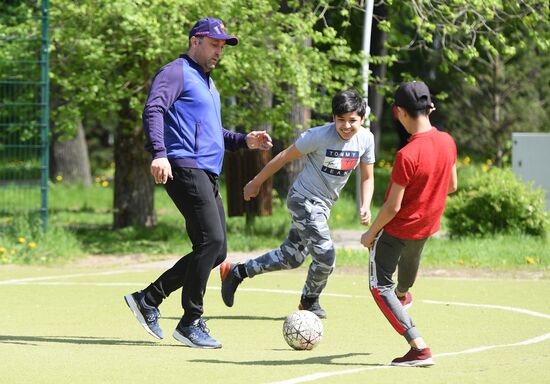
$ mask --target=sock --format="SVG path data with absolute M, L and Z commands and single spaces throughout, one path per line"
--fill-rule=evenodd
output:
M 244 264 L 238 264 L 233 270 L 233 274 L 234 272 L 235 276 L 242 280 L 243 279 L 247 277 L 248 277 L 245 266 Z

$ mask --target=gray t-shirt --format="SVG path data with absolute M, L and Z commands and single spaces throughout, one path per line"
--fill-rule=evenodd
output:
M 352 171 L 357 167 L 359 160 L 364 163 L 370 164 L 375 162 L 374 138 L 370 130 L 362 128 L 349 140 L 344 140 L 338 135 L 334 122 L 326 125 L 312 128 L 301 134 L 295 143 L 296 148 L 305 155 L 305 166 L 293 184 L 293 188 L 299 193 L 307 197 L 319 198 L 324 201 L 330 206 L 338 199 L 340 192 L 345 185 Z

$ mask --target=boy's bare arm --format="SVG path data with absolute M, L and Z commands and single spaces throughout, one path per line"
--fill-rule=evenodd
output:
M 362 225 L 369 225 L 371 220 L 371 214 L 370 209 L 374 188 L 374 165 L 360 162 L 361 180 L 361 199 L 360 216 Z
M 244 187 L 243 191 L 245 200 L 248 201 L 257 195 L 262 184 L 269 178 L 279 170 L 287 163 L 303 156 L 303 154 L 293 144 L 281 152 L 276 156 Z
M 361 238 L 361 243 L 366 247 L 371 249 L 378 234 L 383 227 L 394 218 L 401 208 L 401 205 L 405 190 L 405 186 L 394 183 L 392 185 L 387 199 L 381 208 L 376 218 L 368 231 L 363 234 Z
M 452 193 L 456 191 L 458 187 L 458 181 L 457 174 L 456 163 L 455 163 L 452 168 L 451 177 L 449 181 L 448 192 L 448 194 Z

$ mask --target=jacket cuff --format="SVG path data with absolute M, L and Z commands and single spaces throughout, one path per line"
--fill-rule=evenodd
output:
M 152 153 L 153 160 L 159 158 L 167 158 L 167 155 L 166 150 L 162 150 L 157 152 Z

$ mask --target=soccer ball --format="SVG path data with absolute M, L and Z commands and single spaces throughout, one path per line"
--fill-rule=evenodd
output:
M 306 310 L 299 310 L 286 317 L 283 326 L 283 335 L 285 340 L 289 346 L 296 350 L 311 350 L 321 341 L 323 334 L 323 325 L 318 316 L 311 312 Z

